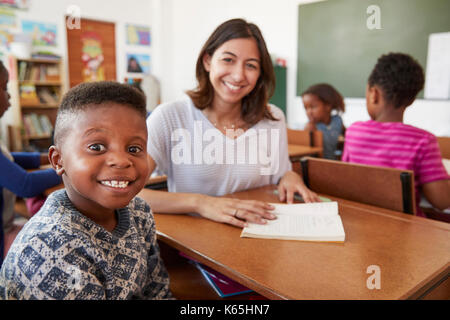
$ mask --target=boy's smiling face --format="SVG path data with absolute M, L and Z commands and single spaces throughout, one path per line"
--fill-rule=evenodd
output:
M 68 132 L 57 147 L 51 147 L 50 156 L 53 165 L 57 172 L 62 176 L 67 193 L 71 201 L 79 211 L 88 216 L 98 216 L 102 214 L 111 214 L 116 209 L 126 207 L 130 201 L 144 186 L 149 174 L 149 167 L 147 159 L 147 131 L 145 119 L 132 107 L 115 103 L 103 103 L 102 105 L 89 107 L 72 117 L 73 121 L 65 128 Z

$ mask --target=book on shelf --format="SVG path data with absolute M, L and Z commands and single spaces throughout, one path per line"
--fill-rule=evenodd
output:
M 202 274 L 218 295 L 223 298 L 237 295 L 247 293 L 253 292 L 252 290 L 246 287 L 231 279 L 209 267 L 196 262 L 195 265 L 200 270 Z
M 48 87 L 42 87 L 42 86 L 38 88 L 37 87 L 36 92 L 38 97 L 41 103 L 50 105 L 54 105 L 58 103 L 58 98 L 56 94 L 57 93 L 52 92 L 52 90 Z
M 49 81 L 60 81 L 60 76 L 59 67 L 56 65 L 48 65 L 46 68 L 46 80 Z
M 38 81 L 42 82 L 51 81 L 60 81 L 60 72 L 58 64 L 53 64 L 34 62 L 20 61 L 18 64 L 18 77 L 19 81 L 34 81 L 38 82 Z
M 33 84 L 29 84 L 25 83 L 20 85 L 20 97 L 21 103 L 22 105 L 39 104 L 39 100 L 37 95 L 36 92 L 36 88 Z
M 338 206 L 337 202 L 318 202 L 316 203 L 286 204 L 272 204 L 275 208 L 273 212 L 277 217 L 275 220 L 269 220 L 263 225 L 250 223 L 242 230 L 241 237 L 272 239 L 311 241 L 326 242 L 345 242 L 345 233 L 341 219 L 338 213 Z
M 24 115 L 23 116 L 23 122 L 25 129 L 25 131 L 28 137 L 46 137 L 52 135 L 53 127 L 47 115 L 38 115 L 35 113 L 29 113 Z
M 27 68 L 27 62 L 25 61 L 20 61 L 19 64 L 19 70 L 18 77 L 19 81 L 21 81 L 25 80 L 26 76 Z
M 24 115 L 23 118 L 23 122 L 25 130 L 25 132 L 27 136 L 36 136 L 37 134 L 36 129 L 35 129 L 31 119 L 32 118 L 28 116 L 30 115 Z
M 40 122 L 39 117 L 38 115 L 34 113 L 30 113 L 29 115 L 31 119 L 31 121 L 35 129 L 38 136 L 43 136 L 45 133 L 42 127 Z
M 51 135 L 53 130 L 53 126 L 50 121 L 47 115 L 39 115 L 39 121 L 42 129 L 45 135 Z
M 32 54 L 32 58 L 37 59 L 41 59 L 58 61 L 62 58 L 59 55 L 49 52 L 44 51 L 40 51 Z

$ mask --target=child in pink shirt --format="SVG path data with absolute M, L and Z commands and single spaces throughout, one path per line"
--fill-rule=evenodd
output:
M 401 169 L 413 170 L 415 182 L 417 215 L 425 216 L 418 206 L 422 194 L 436 208 L 442 210 L 450 207 L 450 178 L 443 166 L 438 144 L 435 136 L 427 131 L 403 123 L 404 110 L 414 101 L 417 94 L 424 87 L 424 75 L 421 66 L 411 57 L 405 54 L 397 53 L 391 53 L 380 57 L 368 80 L 366 91 L 367 110 L 372 120 L 352 124 L 346 131 L 342 161 Z

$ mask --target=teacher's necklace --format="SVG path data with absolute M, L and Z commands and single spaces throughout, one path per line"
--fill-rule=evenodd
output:
M 245 130 L 245 125 L 242 126 L 235 124 L 240 122 L 240 118 L 232 123 L 230 123 L 226 125 L 219 125 L 218 121 L 216 120 L 214 121 L 211 116 L 212 115 L 208 115 L 208 113 L 203 111 L 203 112 L 207 118 L 214 126 L 215 127 L 220 130 L 222 127 L 225 132 L 228 130 L 236 130 L 240 129 Z

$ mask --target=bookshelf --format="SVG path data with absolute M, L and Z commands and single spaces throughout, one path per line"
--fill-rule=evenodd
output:
M 37 58 L 23 59 L 10 56 L 10 91 L 12 108 L 15 108 L 15 125 L 20 128 L 20 132 L 22 149 L 26 151 L 35 151 L 46 152 L 52 141 L 52 134 L 57 112 L 62 96 L 66 90 L 61 59 L 51 58 Z

